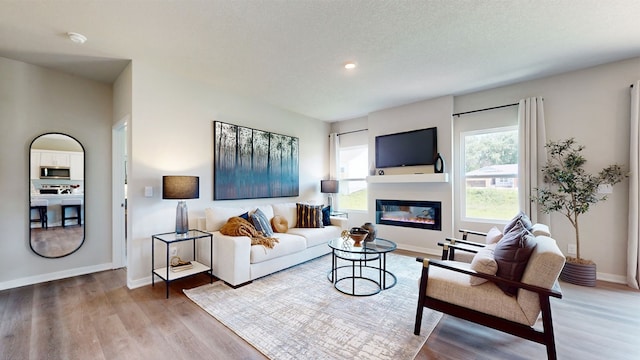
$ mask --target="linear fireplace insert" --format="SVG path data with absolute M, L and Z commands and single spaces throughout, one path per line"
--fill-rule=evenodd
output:
M 379 224 L 417 228 L 436 230 L 441 231 L 441 202 L 429 201 L 386 200 L 376 199 L 376 223 Z

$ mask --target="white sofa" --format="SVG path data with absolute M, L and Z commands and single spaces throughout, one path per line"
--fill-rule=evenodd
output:
M 251 238 L 244 236 L 229 236 L 221 234 L 219 230 L 227 221 L 231 217 L 254 211 L 257 208 L 233 207 L 213 207 L 205 209 L 205 226 L 207 231 L 213 233 L 213 275 L 235 288 L 256 279 L 329 253 L 328 241 L 339 236 L 347 226 L 347 219 L 331 217 L 331 225 L 320 228 L 297 228 L 296 203 L 278 203 L 267 205 L 261 205 L 257 207 L 266 215 L 269 221 L 276 215 L 282 216 L 287 220 L 289 228 L 286 233 L 273 233 L 279 241 L 272 250 L 261 245 L 251 245 Z

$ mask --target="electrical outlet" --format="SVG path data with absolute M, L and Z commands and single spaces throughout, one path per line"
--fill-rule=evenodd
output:
M 568 254 L 571 255 L 576 255 L 577 251 L 577 249 L 576 244 L 568 244 Z
M 178 248 L 176 247 L 172 247 L 170 250 L 170 255 L 173 256 L 177 256 L 178 254 Z

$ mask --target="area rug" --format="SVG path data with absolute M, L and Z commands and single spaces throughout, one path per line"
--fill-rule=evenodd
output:
M 220 281 L 193 289 L 183 291 L 190 299 L 270 359 L 278 360 L 297 359 L 398 359 L 414 359 L 443 314 L 425 308 L 420 337 L 413 334 L 418 292 L 418 285 L 422 264 L 415 261 L 412 257 L 390 254 L 387 257 L 387 269 L 395 274 L 398 283 L 393 287 L 372 296 L 364 297 L 349 296 L 337 291 L 326 277 L 331 263 L 331 256 L 325 256 L 259 279 L 241 288 L 233 289 Z

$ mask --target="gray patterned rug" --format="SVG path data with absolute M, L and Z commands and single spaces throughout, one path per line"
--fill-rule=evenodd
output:
M 389 254 L 387 258 L 387 268 L 397 276 L 397 286 L 369 297 L 353 297 L 338 292 L 328 280 L 327 275 L 331 262 L 331 256 L 325 256 L 257 280 L 250 284 L 234 290 L 220 281 L 193 289 L 184 291 L 189 298 L 269 358 L 278 360 L 297 359 L 399 359 L 414 359 L 443 314 L 424 308 L 421 336 L 414 336 L 413 331 L 417 301 L 418 281 L 422 265 L 411 257 Z

